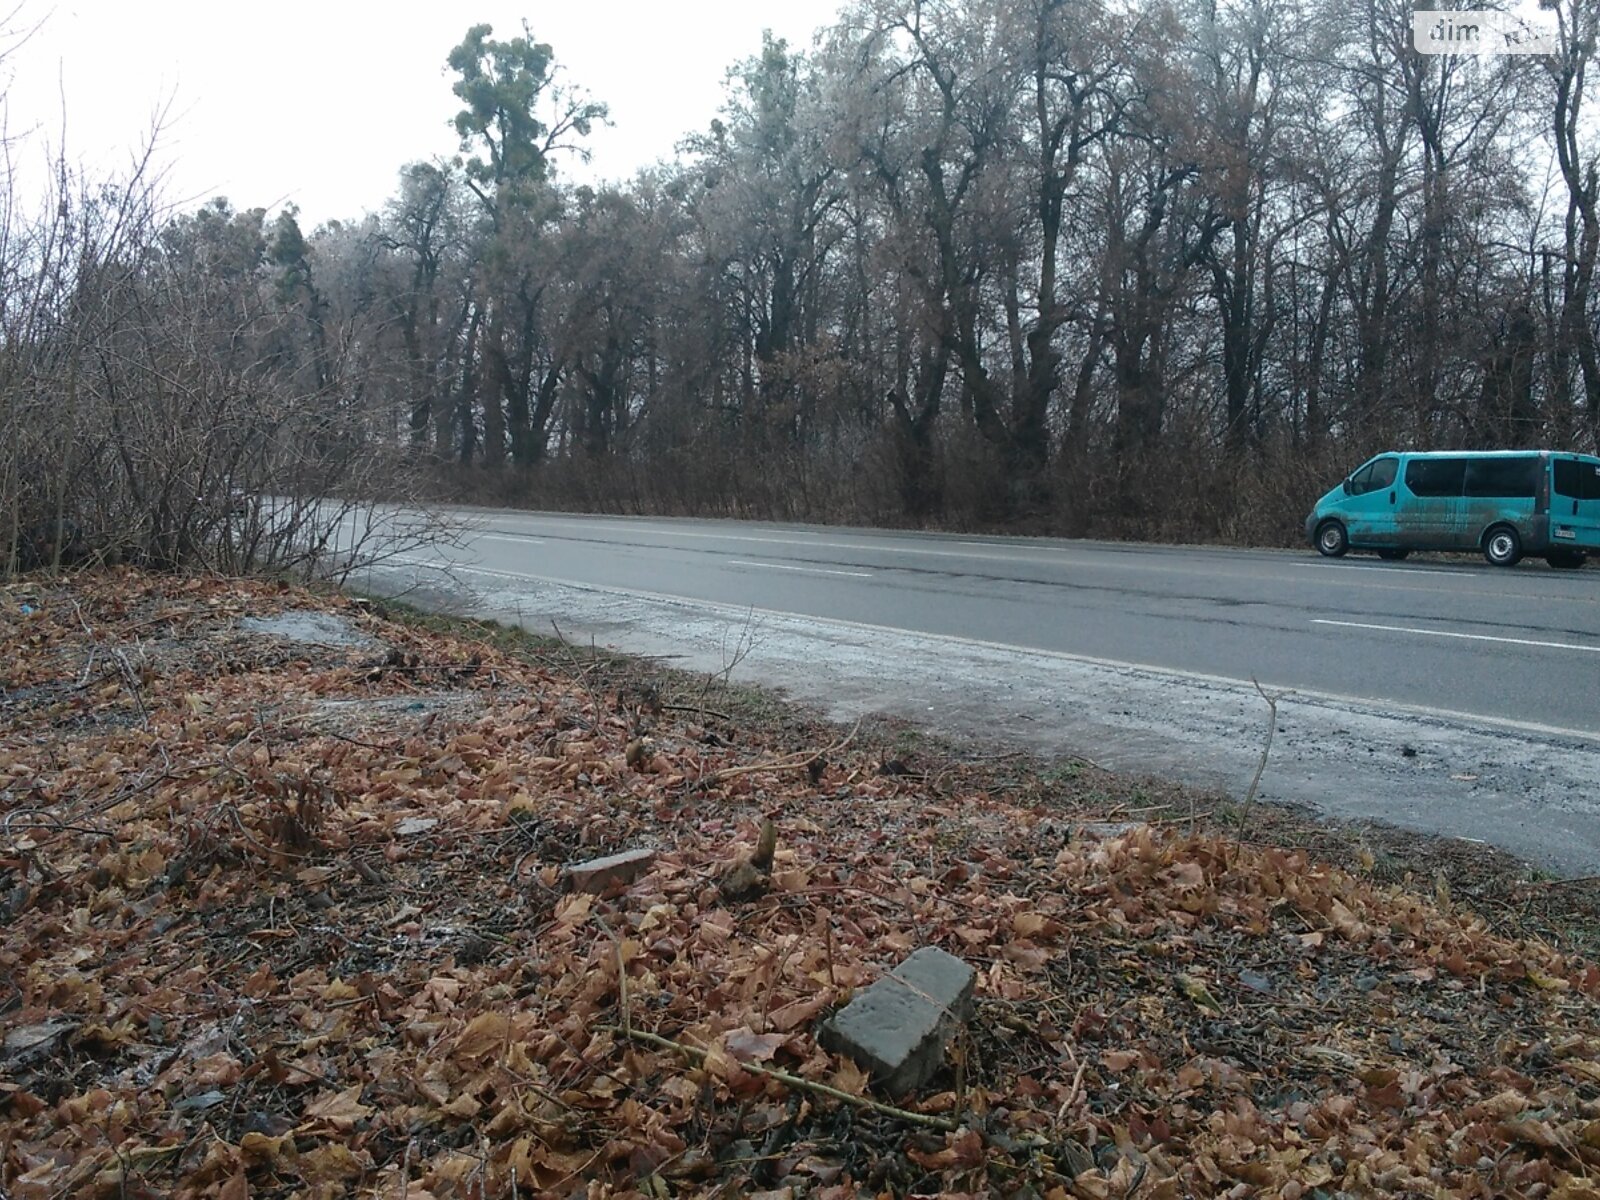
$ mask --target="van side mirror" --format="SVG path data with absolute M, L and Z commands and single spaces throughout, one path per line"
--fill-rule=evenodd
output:
M 1348 477 L 1343 480 L 1342 486 L 1344 494 L 1348 495 L 1352 494 L 1352 486 L 1351 481 Z

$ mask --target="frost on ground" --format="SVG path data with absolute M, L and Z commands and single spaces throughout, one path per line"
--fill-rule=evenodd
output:
M 1143 824 L 1085 826 L 1089 813 L 1040 804 L 959 761 L 908 772 L 865 738 L 787 721 L 752 727 L 616 675 L 577 654 L 541 654 L 510 639 L 437 634 L 350 601 L 261 585 L 117 575 L 0 591 L 0 911 L 0 1012 L 0 1191 L 11 1197 L 428 1197 L 964 1194 L 1043 1197 L 1379 1195 L 1589 1197 L 1600 1160 L 1600 970 L 1549 945 L 1506 937 L 1439 889 L 1425 896 L 1293 851 Z M 821 1023 L 920 946 L 936 946 L 977 968 L 973 1014 L 932 1079 L 909 1096 L 880 1095 L 857 1064 L 818 1045 Z M 241 621 L 318 608 L 360 632 L 361 643 L 331 645 L 248 631 Z M 654 850 L 592 892 L 569 886 L 575 866 L 632 848 Z
M 630 652 L 663 655 L 700 670 L 718 671 L 734 662 L 739 677 L 775 686 L 844 720 L 881 711 L 934 730 L 1178 781 L 1244 796 L 1259 763 L 1268 708 L 1252 685 L 948 638 L 601 588 L 572 586 L 468 566 L 445 574 L 416 562 L 393 565 L 367 582 L 377 590 L 405 591 L 425 605 L 521 623 L 534 632 L 550 633 L 552 620 L 585 643 L 591 636 Z M 1339 819 L 1376 820 L 1411 830 L 1487 843 L 1557 872 L 1574 875 L 1600 874 L 1600 741 L 1284 692 L 1278 706 L 1278 726 L 1259 795 L 1267 801 L 1304 805 Z

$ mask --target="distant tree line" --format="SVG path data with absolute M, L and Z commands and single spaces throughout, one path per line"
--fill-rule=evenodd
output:
M 549 45 L 476 26 L 448 56 L 460 102 L 458 159 L 409 165 L 380 213 L 302 233 L 295 215 L 211 205 L 67 265 L 76 309 L 5 349 L 61 356 L 47 405 L 101 413 L 89 429 L 54 418 L 72 461 L 117 464 L 130 425 L 178 419 L 185 404 L 228 403 L 229 452 L 321 469 L 341 455 L 380 454 L 385 484 L 427 482 L 437 495 L 599 509 L 1007 528 L 1131 537 L 1288 540 L 1314 493 L 1381 448 L 1544 445 L 1593 450 L 1600 441 L 1600 101 L 1591 94 L 1600 4 L 1558 0 L 1558 54 L 1453 58 L 1414 51 L 1411 0 L 859 0 L 805 53 L 773 39 L 730 72 L 722 115 L 665 163 L 620 186 L 574 186 L 559 171 L 606 111 L 562 80 Z M 28 454 L 11 453 L 0 488 L 30 471 Z

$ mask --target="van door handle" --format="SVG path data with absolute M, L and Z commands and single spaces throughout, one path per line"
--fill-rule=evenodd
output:
M 1579 506 L 1579 501 L 1574 499 L 1572 507 L 1572 513 L 1574 516 L 1578 516 Z
M 1392 506 L 1396 503 L 1396 494 L 1393 490 L 1389 494 L 1389 501 Z

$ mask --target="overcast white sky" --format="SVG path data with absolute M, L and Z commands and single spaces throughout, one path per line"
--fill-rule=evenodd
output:
M 372 0 L 281 0 L 256 6 L 206 0 L 24 0 L 12 27 L 39 26 L 28 42 L 5 61 L 7 125 L 11 136 L 25 135 L 19 151 L 22 182 L 39 177 L 46 154 L 65 138 L 69 158 L 98 174 L 123 169 L 165 101 L 172 103 L 158 158 L 169 170 L 169 199 L 199 201 L 224 194 L 239 207 L 297 204 L 308 226 L 377 209 L 394 190 L 398 168 L 408 161 L 456 151 L 449 123 L 458 108 L 443 61 L 472 23 L 490 23 L 497 37 L 516 36 L 525 17 L 535 37 L 552 45 L 569 78 L 611 106 L 614 127 L 595 131 L 593 166 L 564 165 L 564 174 L 616 179 L 671 153 L 682 134 L 704 128 L 718 110 L 727 66 L 758 51 L 763 28 L 806 47 L 815 29 L 833 20 L 840 0 L 605 0 L 591 4 L 551 2 L 383 3 Z

